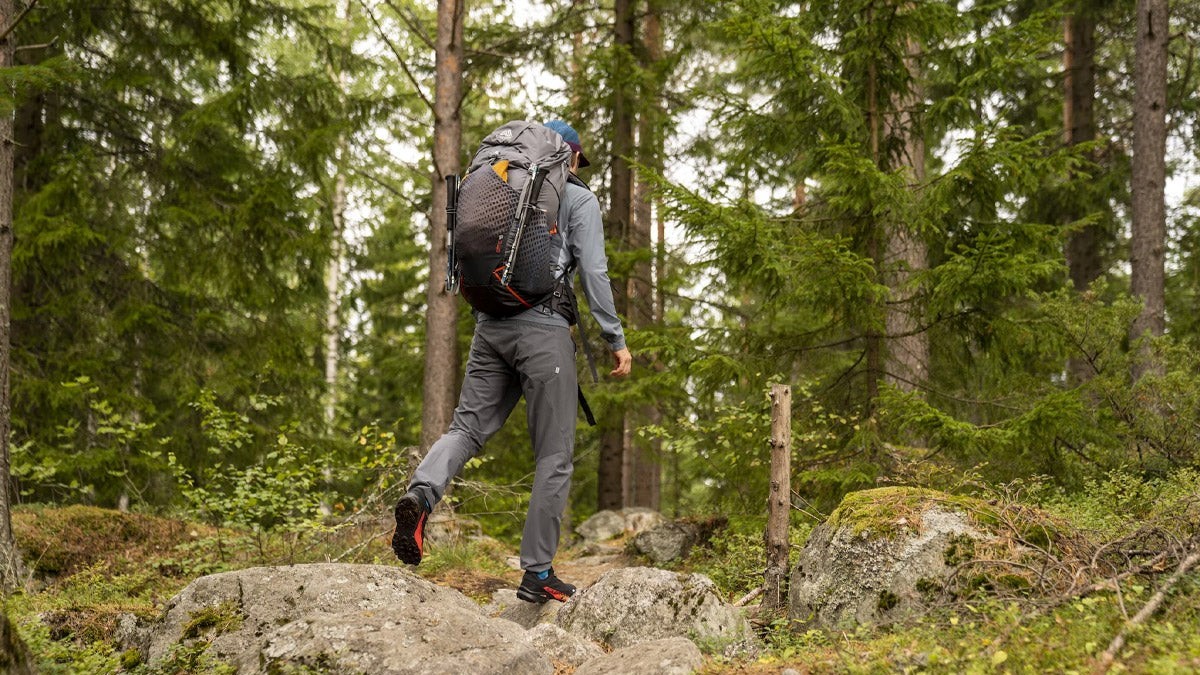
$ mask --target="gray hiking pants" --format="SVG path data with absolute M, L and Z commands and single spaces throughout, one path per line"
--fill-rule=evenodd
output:
M 477 322 L 459 401 L 449 431 L 434 444 L 414 474 L 408 489 L 422 496 L 431 507 L 441 499 L 448 484 L 502 426 L 523 394 L 526 400 L 528 425 L 535 462 L 534 482 L 520 548 L 521 568 L 539 572 L 549 568 L 557 549 L 561 523 L 573 469 L 573 453 L 578 395 L 573 342 L 568 328 L 514 320 Z

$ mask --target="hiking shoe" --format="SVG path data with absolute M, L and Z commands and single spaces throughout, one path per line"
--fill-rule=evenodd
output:
M 541 604 L 553 599 L 564 603 L 577 591 L 574 586 L 564 582 L 556 577 L 552 569 L 546 571 L 546 578 L 541 578 L 538 572 L 526 571 L 517 592 L 517 597 L 524 601 Z
M 407 564 L 414 565 L 419 564 L 422 558 L 424 529 L 427 517 L 430 512 L 423 504 L 421 499 L 410 492 L 400 499 L 394 510 L 396 525 L 391 542 L 392 548 L 398 559 Z

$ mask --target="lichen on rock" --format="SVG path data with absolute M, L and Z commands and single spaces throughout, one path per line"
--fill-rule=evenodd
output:
M 667 637 L 685 637 L 709 644 L 722 645 L 744 643 L 748 647 L 753 640 L 748 622 L 739 610 L 723 600 L 711 580 L 699 574 L 680 574 L 653 568 L 637 567 L 613 570 L 605 574 L 592 586 L 578 593 L 559 613 L 557 623 L 569 632 L 618 648 Z
M 875 625 L 909 616 L 945 597 L 982 588 L 1017 590 L 1030 582 L 1021 575 L 1023 560 L 1036 551 L 1022 533 L 1027 530 L 1044 534 L 1048 545 L 1063 535 L 1047 516 L 1030 509 L 1005 513 L 993 504 L 979 499 L 918 488 L 892 487 L 851 493 L 825 522 L 811 533 L 790 576 L 789 615 L 794 619 L 830 627 L 858 624 Z M 994 565 L 986 574 L 973 566 L 984 558 Z M 981 580 L 982 586 L 970 587 L 973 579 Z

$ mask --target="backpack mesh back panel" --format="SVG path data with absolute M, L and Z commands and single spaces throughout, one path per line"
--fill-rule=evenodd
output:
M 460 263 L 461 293 L 474 308 L 487 314 L 500 317 L 511 316 L 543 303 L 555 288 L 554 265 L 560 245 L 558 233 L 551 234 L 546 214 L 540 211 L 534 211 L 523 233 L 512 277 L 507 288 L 501 287 L 499 282 L 508 242 L 503 241 L 513 222 L 519 195 L 492 170 L 486 167 L 472 172 L 462 183 L 459 196 L 459 219 L 455 243 Z

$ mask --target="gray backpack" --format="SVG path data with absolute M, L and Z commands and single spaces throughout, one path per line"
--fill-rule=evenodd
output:
M 543 306 L 551 299 L 564 272 L 558 261 L 563 242 L 558 226 L 559 206 L 567 180 L 571 150 L 558 133 L 535 122 L 512 121 L 495 130 L 484 139 L 457 190 L 451 177 L 450 191 L 451 231 L 448 273 L 451 287 L 458 289 L 473 308 L 491 316 L 505 317 Z

